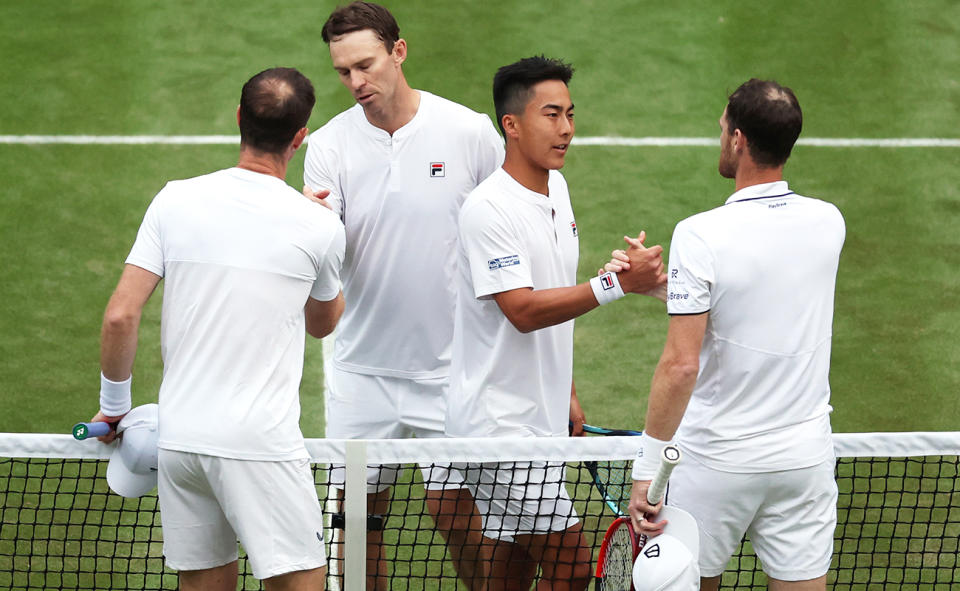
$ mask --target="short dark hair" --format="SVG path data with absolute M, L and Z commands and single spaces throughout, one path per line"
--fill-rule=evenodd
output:
M 522 59 L 512 64 L 499 68 L 493 79 L 493 95 L 498 127 L 504 132 L 502 121 L 504 115 L 522 113 L 532 96 L 532 87 L 541 82 L 549 80 L 559 80 L 568 85 L 574 71 L 572 67 L 560 60 L 547 58 L 542 55 Z
M 306 125 L 315 102 L 314 88 L 309 79 L 294 68 L 277 67 L 265 70 L 252 77 L 243 87 L 241 95 L 239 125 L 242 145 L 261 151 L 274 154 L 282 153 L 290 145 L 298 131 Z
M 338 7 L 328 18 L 321 31 L 322 38 L 325 43 L 329 44 L 332 39 L 352 32 L 369 29 L 373 31 L 384 44 L 388 53 L 392 52 L 394 44 L 400 38 L 399 27 L 393 15 L 384 7 L 371 2 L 355 1 L 347 5 Z
M 761 80 L 753 78 L 744 83 L 729 96 L 726 113 L 729 132 L 739 129 L 747 138 L 751 157 L 759 165 L 769 167 L 778 167 L 785 163 L 802 129 L 802 113 L 798 100 L 791 89 L 783 86 L 772 80 Z

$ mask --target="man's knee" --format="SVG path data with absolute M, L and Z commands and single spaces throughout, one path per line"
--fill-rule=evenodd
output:
M 324 566 L 315 569 L 296 571 L 269 578 L 263 581 L 265 590 L 268 591 L 324 591 L 327 568 Z

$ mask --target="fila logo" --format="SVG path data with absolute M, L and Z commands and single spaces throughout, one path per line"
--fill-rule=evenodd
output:
M 655 544 L 644 550 L 644 555 L 648 558 L 656 558 L 660 557 L 660 549 L 659 544 Z
M 613 280 L 609 272 L 600 276 L 600 282 L 603 289 L 606 290 L 612 289 L 614 287 Z
M 572 233 L 574 237 L 578 237 L 578 232 L 577 227 L 575 221 L 571 221 L 570 224 L 572 231 Z
M 445 177 L 445 166 L 443 162 L 430 162 L 430 177 L 434 178 Z

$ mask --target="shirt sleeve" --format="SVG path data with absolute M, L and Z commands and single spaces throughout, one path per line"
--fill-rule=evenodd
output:
M 145 214 L 137 235 L 135 242 L 125 262 L 144 269 L 161 277 L 164 276 L 165 264 L 162 243 L 160 212 L 164 192 L 162 190 L 152 201 Z
M 503 212 L 497 211 L 490 203 L 482 202 L 463 210 L 460 221 L 460 239 L 468 260 L 475 298 L 487 298 L 494 294 L 525 287 L 533 287 L 528 254 L 517 234 L 510 225 Z
M 341 288 L 340 274 L 343 262 L 345 250 L 345 233 L 343 224 L 335 219 L 336 226 L 334 234 L 325 253 L 319 258 L 318 274 L 311 291 L 310 297 L 316 300 L 325 302 L 335 299 L 340 292 Z
M 315 191 L 322 189 L 330 190 L 330 195 L 325 199 L 339 218 L 343 218 L 343 198 L 338 176 L 339 162 L 339 157 L 336 151 L 330 146 L 325 144 L 325 137 L 318 132 L 310 136 L 304 163 L 304 184 L 310 187 Z
M 503 140 L 494 127 L 487 115 L 481 115 L 482 122 L 479 137 L 479 143 L 477 153 L 477 177 L 474 181 L 478 184 L 484 180 L 503 164 L 504 158 L 504 144 Z
M 714 255 L 701 237 L 685 222 L 681 222 L 675 227 L 670 249 L 669 260 L 667 312 L 672 315 L 697 314 L 708 312 L 711 306 L 711 289 L 715 280 Z

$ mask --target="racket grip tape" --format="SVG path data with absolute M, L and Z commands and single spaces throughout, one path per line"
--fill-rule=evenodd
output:
M 111 431 L 113 427 L 110 423 L 104 422 L 81 422 L 73 426 L 72 433 L 74 438 L 78 440 L 83 440 L 92 437 L 97 437 L 106 435 Z
M 681 453 L 678 447 L 674 445 L 667 445 L 661 451 L 660 463 L 657 471 L 652 480 L 647 492 L 647 501 L 652 505 L 658 504 L 663 498 L 672 471 L 679 462 L 681 457 Z

